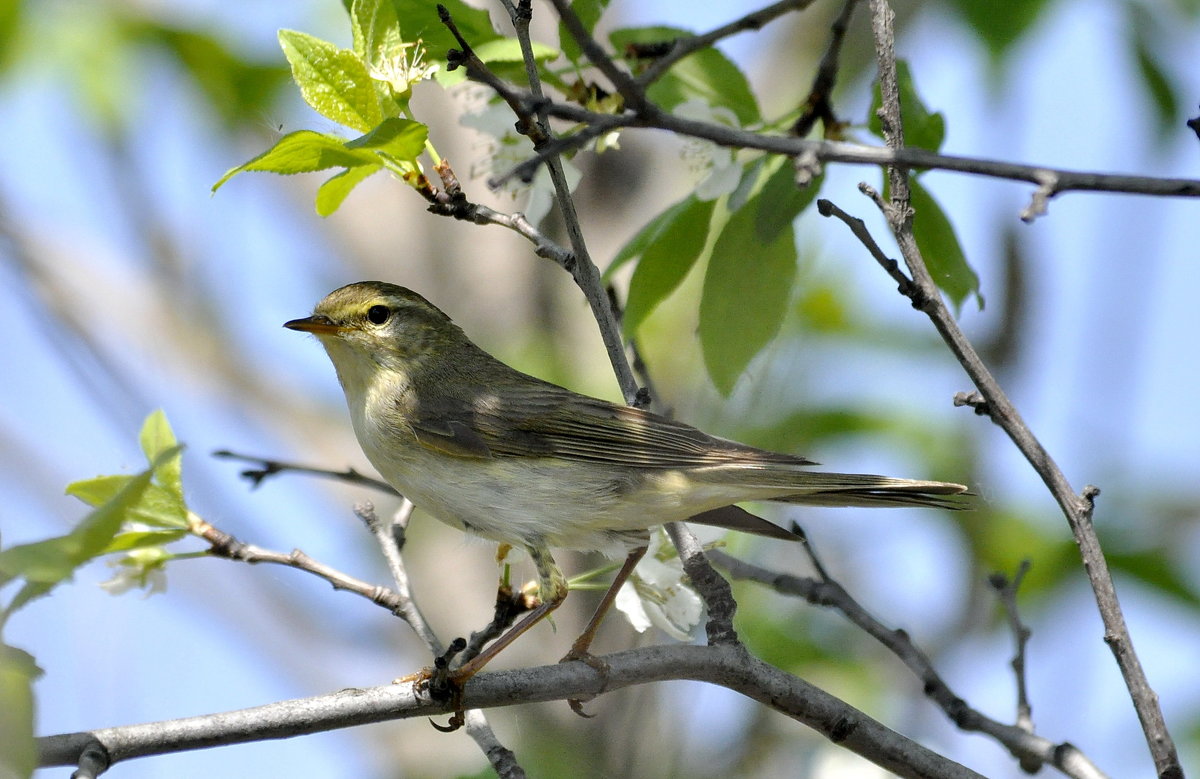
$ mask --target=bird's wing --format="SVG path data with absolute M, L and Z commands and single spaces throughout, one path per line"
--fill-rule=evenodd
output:
M 770 452 L 711 436 L 691 426 L 645 411 L 573 393 L 558 386 L 539 381 L 524 388 L 519 399 L 481 389 L 470 401 L 444 398 L 432 403 L 422 402 L 409 419 L 421 444 L 445 453 L 463 457 L 549 457 L 657 469 L 687 468 L 736 464 L 748 467 L 795 466 L 814 464 L 801 457 Z

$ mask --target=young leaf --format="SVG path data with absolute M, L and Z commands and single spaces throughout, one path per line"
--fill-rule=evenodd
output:
M 379 157 L 369 149 L 347 149 L 346 141 L 339 137 L 307 130 L 300 130 L 284 136 L 270 149 L 247 162 L 226 172 L 211 188 L 214 192 L 236 174 L 246 171 L 261 171 L 286 175 L 323 170 L 338 167 L 377 166 L 381 164 Z
M 580 20 L 587 31 L 593 32 L 596 24 L 602 15 L 608 4 L 609 0 L 574 0 L 571 4 L 572 9 Z M 559 44 L 564 55 L 573 63 L 580 64 L 582 53 L 578 43 L 560 21 L 559 26 Z
M 162 546 L 180 539 L 188 535 L 188 531 L 184 529 L 177 530 L 154 530 L 132 531 L 120 533 L 114 537 L 108 546 L 104 549 L 103 554 L 108 554 L 157 546 Z
M 660 213 L 648 223 L 619 251 L 603 274 L 602 280 L 609 281 L 615 272 L 626 263 L 640 256 L 651 243 L 655 241 L 662 232 L 678 215 L 682 211 L 688 208 L 696 198 L 689 196 Z
M 173 528 L 187 528 L 187 512 L 181 491 L 172 491 L 152 483 L 145 489 L 141 500 L 129 507 L 128 520 L 156 527 Z M 133 477 L 126 475 L 112 475 L 74 482 L 67 486 L 66 493 L 73 496 L 94 507 L 112 500 Z
M 321 217 L 326 217 L 335 212 L 347 196 L 360 182 L 381 169 L 382 165 L 364 165 L 346 169 L 327 180 L 319 187 L 315 200 L 316 211 Z
M 799 214 L 811 204 L 819 192 L 823 179 L 822 174 L 802 187 L 796 185 L 795 170 L 788 157 L 770 161 L 775 168 L 768 176 L 757 198 L 755 233 L 760 243 L 767 244 L 772 243 L 781 231 L 792 224 Z
M 981 2 L 977 0 L 951 0 L 950 5 L 960 13 L 969 26 L 983 42 L 991 55 L 993 64 L 998 64 L 1028 30 L 1032 28 L 1040 15 L 1049 4 L 1049 0 L 1011 0 L 1003 3 Z
M 392 117 L 385 120 L 367 133 L 358 138 L 344 142 L 344 148 L 353 150 L 364 149 L 383 152 L 398 160 L 412 162 L 421 154 L 428 136 L 428 127 L 417 121 Z
M 523 62 L 524 58 L 518 38 L 497 38 L 473 48 L 480 60 L 486 63 L 511 62 Z M 559 52 L 552 47 L 535 41 L 531 45 L 532 52 L 535 60 L 542 61 L 552 60 L 559 56 Z
M 28 582 L 7 608 L 13 610 L 37 595 L 43 594 L 71 576 L 76 568 L 103 553 L 128 517 L 130 509 L 141 502 L 151 482 L 153 467 L 133 477 L 108 501 L 94 510 L 67 535 L 11 547 L 0 551 L 0 581 L 7 581 L 20 576 Z
M 913 220 L 913 234 L 935 283 L 949 296 L 957 312 L 961 310 L 962 303 L 970 295 L 975 295 L 979 308 L 983 309 L 984 301 L 979 289 L 979 278 L 967 262 L 951 223 L 934 198 L 918 182 L 917 177 L 910 177 L 910 201 L 915 213 Z
M 30 777 L 38 765 L 38 751 L 34 736 L 34 700 L 32 682 L 43 673 L 31 655 L 20 649 L 0 643 L 0 742 L 4 747 L 0 752 L 0 776 L 11 777 Z
M 340 49 L 336 45 L 307 34 L 291 30 L 281 30 L 278 34 L 280 44 L 291 66 L 294 79 L 307 103 L 320 114 L 334 121 L 362 132 L 367 132 L 382 121 L 383 115 L 377 92 L 366 65 L 353 51 Z
M 727 397 L 751 360 L 777 333 L 787 312 L 796 270 L 797 257 L 793 230 L 790 224 L 783 228 L 769 244 L 759 243 L 756 233 L 757 205 L 753 200 L 731 216 L 715 243 L 705 278 L 700 305 L 699 336 L 707 370 L 718 390 Z
M 678 287 L 701 255 L 707 243 L 712 212 L 716 201 L 701 201 L 689 196 L 684 208 L 675 210 L 671 219 L 662 225 L 656 236 L 641 252 L 641 257 L 631 280 L 625 314 L 624 327 L 626 333 L 632 334 L 659 303 Z
M 488 11 L 470 6 L 461 0 L 441 0 L 437 4 L 424 0 L 391 0 L 397 17 L 402 21 L 402 37 L 407 42 L 422 41 L 431 57 L 440 62 L 445 62 L 448 50 L 460 47 L 453 35 L 439 17 L 437 5 L 444 7 L 452 18 L 456 27 L 473 48 L 501 36 L 493 27 Z M 447 72 L 443 67 L 438 74 L 439 83 Z M 457 69 L 448 75 L 457 75 Z
M 935 151 L 939 151 L 945 135 L 945 117 L 939 112 L 930 113 L 918 95 L 907 61 L 897 60 L 897 78 L 903 128 L 904 145 Z M 879 83 L 875 82 L 872 102 L 868 119 L 869 130 L 883 138 L 882 122 L 877 112 L 883 103 Z
M 351 20 L 354 53 L 369 66 L 377 66 L 403 52 L 403 41 L 398 18 L 391 0 L 353 0 L 349 9 Z
M 144 422 L 139 435 L 139 442 L 148 462 L 153 463 L 167 450 L 176 449 L 176 456 L 166 459 L 156 468 L 155 479 L 160 486 L 167 491 L 182 497 L 181 458 L 178 453 L 178 443 L 164 412 L 160 409 L 151 413 Z
M 721 106 L 731 110 L 743 126 L 761 121 L 757 100 L 741 70 L 716 48 L 703 48 L 679 61 L 647 90 L 648 97 L 668 111 L 689 99 L 698 98 L 713 106 Z M 691 37 L 692 33 L 681 29 L 663 26 L 630 28 L 614 31 L 610 36 L 611 43 L 618 52 L 625 51 L 630 44 L 670 42 L 678 38 Z

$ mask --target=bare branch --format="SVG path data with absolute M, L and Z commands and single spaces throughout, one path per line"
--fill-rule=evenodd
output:
M 1063 473 L 1022 418 L 962 332 L 935 288 L 911 229 L 912 213 L 907 202 L 907 177 L 905 172 L 895 166 L 889 169 L 893 208 L 883 210 L 921 297 L 920 305 L 986 401 L 990 418 L 1004 430 L 1041 477 L 1061 507 L 1077 543 L 1106 630 L 1105 639 L 1114 654 L 1134 704 L 1159 776 L 1182 777 L 1182 770 L 1157 697 L 1148 682 L 1134 648 L 1101 546 L 1092 524 L 1093 498 L 1100 491 L 1090 485 L 1077 497 Z M 894 37 L 891 30 L 892 11 L 885 0 L 870 0 L 879 62 L 882 102 L 880 113 L 889 146 L 899 147 L 903 142 L 899 97 L 895 85 Z M 1043 176 L 1038 186 L 1048 186 Z
M 394 495 L 400 494 L 386 482 L 361 474 L 352 468 L 340 471 L 276 460 L 245 455 L 226 450 L 218 450 L 211 453 L 214 457 L 259 464 L 257 468 L 243 470 L 240 475 L 250 481 L 255 488 L 268 478 L 287 472 L 301 473 L 329 478 L 344 482 L 363 486 Z
M 739 645 L 725 644 L 708 646 L 674 645 L 636 649 L 603 656 L 608 671 L 603 675 L 582 661 L 523 669 L 481 673 L 466 683 L 460 703 L 469 708 L 481 709 L 532 702 L 586 698 L 629 686 L 676 679 L 710 682 L 734 690 L 815 729 L 833 741 L 901 777 L 979 777 L 974 772 L 885 727 L 872 718 L 814 686 L 752 657 Z M 452 711 L 456 703 L 432 701 L 409 683 L 350 690 L 211 715 L 38 738 L 40 765 L 75 765 L 84 749 L 100 747 L 111 764 L 139 757 L 274 738 L 284 738 L 377 722 L 436 715 Z
M 994 573 L 989 578 L 989 583 L 995 591 L 1004 610 L 1016 645 L 1011 665 L 1014 672 L 1017 690 L 1017 712 L 1016 725 L 1027 732 L 1034 733 L 1031 706 L 1029 702 L 1025 669 L 1026 647 L 1031 636 L 1031 631 L 1020 619 L 1016 596 L 1020 586 L 1032 563 L 1026 558 L 1020 564 L 1017 571 L 1011 580 L 1001 572 Z M 1022 762 L 1021 769 L 1031 773 L 1037 770 L 1037 766 Z
M 587 30 L 567 0 L 551 0 L 564 26 L 579 45 L 580 49 L 587 59 L 601 71 L 621 96 L 627 106 L 640 113 L 657 109 L 647 102 L 644 91 L 644 86 L 636 82 L 630 74 L 617 65 L 614 61 Z
M 733 617 L 737 607 L 729 584 L 712 567 L 701 544 L 686 525 L 679 523 L 669 523 L 665 527 L 679 553 L 685 572 L 696 590 L 704 600 L 708 611 L 706 633 L 709 645 L 740 645 L 737 633 L 733 625 Z
M 298 549 L 285 553 L 267 549 L 243 542 L 206 522 L 200 521 L 193 532 L 211 544 L 208 553 L 214 557 L 254 564 L 264 563 L 281 565 L 310 573 L 329 582 L 335 590 L 342 590 L 356 594 L 390 611 L 395 615 L 407 621 L 406 606 L 398 593 L 391 589 L 363 581 L 317 561 Z
M 827 136 L 832 132 L 837 132 L 839 124 L 832 105 L 832 93 L 836 83 L 840 53 L 854 8 L 858 0 L 843 0 L 842 9 L 831 26 L 830 41 L 819 65 L 801 115 L 793 125 L 792 133 L 799 137 L 806 137 L 817 121 L 821 121 Z
M 674 64 L 696 51 L 712 46 L 719 41 L 745 31 L 758 30 L 777 18 L 789 12 L 803 10 L 812 4 L 815 0 L 782 0 L 703 34 L 676 39 L 669 51 L 655 60 L 637 79 L 637 84 L 644 89 L 659 78 Z
M 723 146 L 752 149 L 792 156 L 811 154 L 820 162 L 893 166 L 911 170 L 939 170 L 1025 182 L 1039 186 L 1051 175 L 1058 178 L 1055 194 L 1074 191 L 1085 192 L 1106 192 L 1167 197 L 1200 197 L 1200 180 L 1079 171 L 972 157 L 942 154 L 912 147 L 892 149 L 849 142 L 809 139 L 762 133 L 660 113 L 651 121 L 630 113 L 617 115 L 597 113 L 573 104 L 547 101 L 542 108 L 550 116 L 585 124 L 602 123 L 607 131 L 623 127 L 659 129 L 686 136 L 706 139 Z M 513 176 L 526 176 L 530 167 L 535 168 L 541 163 L 530 160 L 497 179 L 502 182 Z
M 357 503 L 354 507 L 354 512 L 363 522 L 375 538 L 382 552 L 396 587 L 397 604 L 402 618 L 408 623 L 434 656 L 440 655 L 445 651 L 442 643 L 434 633 L 412 596 L 405 564 L 400 553 L 403 545 L 404 528 L 414 508 L 413 504 L 405 498 L 391 522 L 382 522 L 376 513 L 373 504 L 367 501 Z
M 617 317 L 611 309 L 597 268 L 590 256 L 561 162 L 557 154 L 550 154 L 542 159 L 551 176 L 559 212 L 570 240 L 575 261 L 566 266 L 587 300 L 598 325 L 609 359 L 626 402 L 632 406 L 638 397 L 638 387 L 625 352 Z M 545 102 L 529 33 L 528 5 L 522 2 L 521 9 L 509 2 L 505 4 L 509 11 L 521 48 L 530 85 L 528 94 L 519 95 L 491 72 L 478 58 L 454 25 L 449 13 L 439 5 L 440 16 L 463 47 L 463 57 L 454 60 L 454 64 L 466 64 L 470 77 L 488 84 L 510 105 L 522 123 L 523 131 L 533 140 L 535 152 L 553 139 L 547 127 L 547 116 L 542 108 Z M 536 115 L 531 117 L 530 106 Z
M 992 719 L 972 708 L 952 691 L 925 654 L 913 642 L 905 631 L 888 628 L 865 609 L 835 580 L 829 578 L 813 555 L 821 578 L 802 577 L 771 571 L 735 558 L 719 549 L 708 553 L 713 563 L 724 569 L 735 579 L 756 581 L 784 594 L 801 597 L 812 604 L 836 609 L 850 621 L 884 646 L 906 665 L 921 682 L 926 695 L 945 712 L 948 718 L 961 730 L 987 734 L 1001 744 L 1024 765 L 1052 765 L 1068 776 L 1084 779 L 1096 779 L 1105 776 L 1089 758 L 1069 743 L 1054 743 L 1024 728 L 1005 724 Z M 806 542 L 805 546 L 811 556 L 813 550 Z

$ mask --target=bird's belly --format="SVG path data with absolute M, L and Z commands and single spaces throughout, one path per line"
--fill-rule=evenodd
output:
M 542 544 L 562 548 L 599 551 L 615 557 L 644 542 L 646 529 L 665 523 L 685 519 L 697 512 L 729 504 L 727 496 L 695 494 L 695 485 L 679 472 L 647 472 L 637 469 L 606 466 L 581 467 L 580 463 L 541 458 L 454 459 L 421 453 L 427 463 L 370 457 L 382 476 L 418 507 L 450 525 L 485 538 L 517 545 Z

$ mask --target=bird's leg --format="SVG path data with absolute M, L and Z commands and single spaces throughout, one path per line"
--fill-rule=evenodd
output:
M 541 603 L 483 651 L 455 671 L 451 677 L 458 686 L 463 684 L 479 671 L 499 653 L 560 605 L 567 596 L 568 588 L 566 580 L 546 546 L 529 545 L 528 549 L 537 569 Z
M 590 646 L 601 623 L 613 604 L 618 593 L 647 551 L 647 546 L 641 546 L 631 551 L 614 578 L 613 583 L 602 598 L 588 624 L 573 644 L 571 649 L 559 662 L 567 662 L 580 659 L 606 678 L 608 667 L 603 661 L 590 653 Z M 569 707 L 578 715 L 586 718 L 592 716 L 582 710 L 583 701 L 579 699 L 568 699 Z
M 591 657 L 589 650 L 596 632 L 607 613 L 611 608 L 619 591 L 648 550 L 646 546 L 640 546 L 629 553 L 622 566 L 618 571 L 610 587 L 602 598 L 588 624 L 573 644 L 571 650 L 559 662 L 564 662 L 579 659 L 586 661 Z

